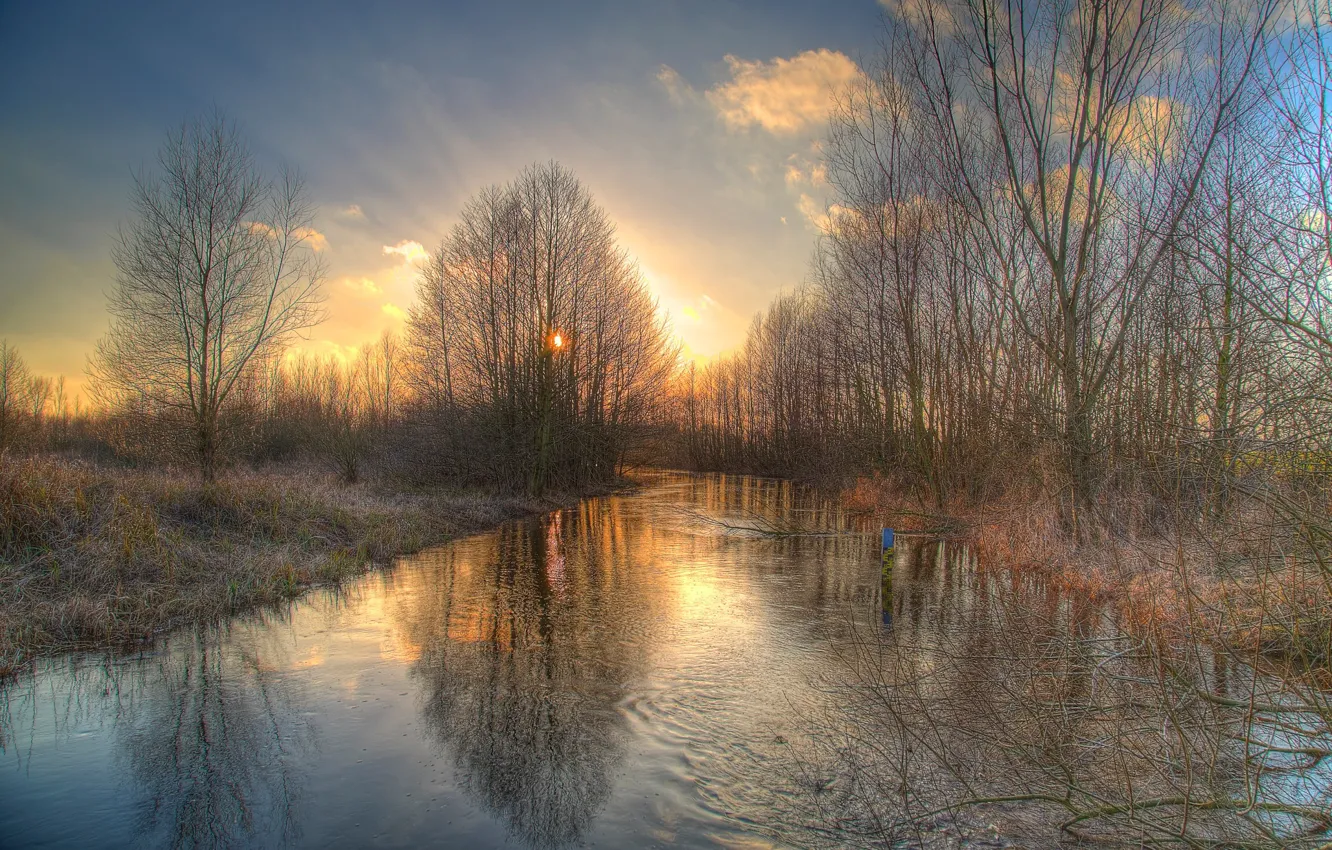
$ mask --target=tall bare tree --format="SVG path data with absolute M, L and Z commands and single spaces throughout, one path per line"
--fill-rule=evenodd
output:
M 159 154 L 159 172 L 137 176 L 133 196 L 135 219 L 121 231 L 113 256 L 119 274 L 109 297 L 111 328 L 98 345 L 89 367 L 94 394 L 113 405 L 139 398 L 158 413 L 171 414 L 192 432 L 194 456 L 203 482 L 214 480 L 218 459 L 221 416 L 247 369 L 320 320 L 322 265 L 314 249 L 313 209 L 306 199 L 300 178 L 286 169 L 275 180 L 262 173 L 234 124 L 219 113 L 187 123 L 169 135 Z
M 1222 4 L 1195 13 L 1162 0 L 1093 0 L 1089 2 L 972 0 L 952 19 L 957 35 L 945 39 L 935 17 L 919 28 L 907 65 L 944 137 L 966 201 L 992 250 L 1001 252 L 1008 240 L 1008 222 L 1019 221 L 1025 261 L 995 287 L 1021 328 L 1043 354 L 1058 391 L 1049 422 L 1060 437 L 1073 517 L 1092 503 L 1101 449 L 1093 430 L 1102 396 L 1126 336 L 1187 215 L 1220 137 L 1239 111 L 1277 3 L 1267 0 L 1242 13 Z
M 480 420 L 497 476 L 537 494 L 556 483 L 574 484 L 612 476 L 632 437 L 658 408 L 676 358 L 666 327 L 638 269 L 615 243 L 613 224 L 573 173 L 554 163 L 527 168 L 507 186 L 485 188 L 466 203 L 457 224 L 423 270 L 407 333 L 408 372 L 422 402 L 457 419 Z

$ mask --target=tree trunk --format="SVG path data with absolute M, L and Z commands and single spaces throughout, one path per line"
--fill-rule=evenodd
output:
M 209 485 L 215 482 L 216 472 L 217 438 L 217 430 L 215 418 L 205 415 L 198 420 L 196 431 L 198 440 L 199 470 L 202 484 Z

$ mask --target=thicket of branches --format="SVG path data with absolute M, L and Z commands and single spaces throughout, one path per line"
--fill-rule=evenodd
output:
M 289 170 L 272 179 L 261 172 L 235 125 L 219 114 L 186 123 L 168 136 L 159 153 L 157 170 L 136 177 L 133 198 L 135 217 L 122 229 L 112 254 L 118 275 L 107 301 L 112 323 L 90 359 L 91 390 L 107 409 L 134 407 L 190 432 L 196 468 L 205 484 L 214 480 L 233 393 L 249 378 L 254 363 L 279 355 L 297 334 L 321 321 L 320 284 L 324 268 L 312 245 L 313 213 L 299 177 Z
M 0 340 L 0 461 L 10 450 L 27 448 L 60 436 L 69 426 L 71 414 L 63 377 L 57 379 L 33 374 L 18 349 L 5 340 Z
M 557 164 L 530 167 L 507 186 L 486 188 L 465 205 L 456 226 L 423 268 L 405 339 L 389 333 L 348 359 L 293 354 L 288 344 L 318 316 L 319 259 L 306 249 L 312 215 L 295 180 L 268 182 L 256 171 L 234 127 L 221 118 L 187 125 L 163 147 L 160 177 L 142 177 L 135 187 L 136 219 L 122 237 L 116 255 L 120 277 L 111 299 L 113 327 L 92 359 L 89 376 L 101 406 L 71 417 L 61 383 L 31 376 L 15 349 L 0 346 L 0 453 L 9 448 L 71 452 L 131 464 L 172 463 L 195 469 L 207 484 L 226 464 L 315 460 L 355 483 L 368 468 L 416 481 L 447 479 L 539 494 L 553 487 L 575 489 L 608 481 L 665 416 L 666 388 L 677 364 L 670 332 L 638 269 L 615 241 L 613 225 L 578 179 Z M 48 408 L 60 414 L 46 423 Z
M 834 198 L 808 287 L 778 300 L 753 325 L 743 352 L 685 375 L 686 438 L 696 466 L 801 475 L 887 470 L 929 502 L 984 500 L 1013 485 L 1057 495 L 1069 527 L 1090 509 L 1101 514 L 1116 495 L 1148 493 L 1222 510 L 1245 472 L 1326 473 L 1332 384 L 1332 290 L 1328 277 L 1332 150 L 1329 4 L 1325 1 L 1178 4 L 1157 0 L 914 3 L 905 18 L 889 23 L 881 57 L 839 104 L 823 151 Z
M 944 826 L 1042 846 L 1082 840 L 1119 846 L 1327 847 L 1331 720 L 1327 673 L 1332 656 L 1332 284 L 1332 5 L 1325 0 L 1175 3 L 1165 0 L 921 0 L 888 27 L 883 55 L 839 105 L 824 150 L 832 203 L 810 283 L 756 318 L 742 353 L 684 375 L 685 440 L 697 466 L 810 476 L 885 473 L 933 507 L 985 516 L 968 548 L 906 540 L 893 567 L 890 629 L 855 650 L 853 672 L 808 754 L 809 819 L 862 846 L 930 845 Z M 989 510 L 1007 493 L 1020 505 L 1052 496 L 1059 515 Z
M 433 424 L 429 445 L 416 454 L 420 464 L 444 464 L 451 474 L 492 479 L 539 494 L 554 482 L 577 485 L 609 478 L 626 452 L 659 417 L 676 356 L 670 334 L 636 265 L 615 243 L 613 225 L 572 173 L 554 163 L 528 168 L 506 186 L 485 188 L 466 203 L 459 221 L 431 257 L 420 280 L 418 301 L 411 311 L 407 341 L 407 373 L 420 419 Z

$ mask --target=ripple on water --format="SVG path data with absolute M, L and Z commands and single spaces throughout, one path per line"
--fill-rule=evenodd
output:
M 877 622 L 878 565 L 870 540 L 843 538 L 779 541 L 730 533 L 708 517 L 776 516 L 802 507 L 803 494 L 784 483 L 730 476 L 668 478 L 636 495 L 609 497 L 430 550 L 333 593 L 313 593 L 284 612 L 243 616 L 223 625 L 173 633 L 150 651 L 114 660 L 84 656 L 58 660 L 4 692 L 5 741 L 0 751 L 0 846 L 129 844 L 352 845 L 487 847 L 652 846 L 754 848 L 778 846 L 772 832 L 787 816 L 787 740 L 797 737 L 799 717 L 824 699 L 816 683 L 838 657 L 833 644 L 854 619 Z M 844 521 L 813 509 L 799 521 Z

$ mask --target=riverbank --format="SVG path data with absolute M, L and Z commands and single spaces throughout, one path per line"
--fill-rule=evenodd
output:
M 402 490 L 381 483 L 341 484 L 333 476 L 300 470 L 232 473 L 205 490 L 196 481 L 158 471 L 113 470 L 55 459 L 23 459 L 0 465 L 0 677 L 19 671 L 35 656 L 55 651 L 133 645 L 181 624 L 210 620 L 259 605 L 291 600 L 314 586 L 336 584 L 411 552 L 508 521 L 570 505 L 586 494 L 560 494 L 534 499 L 443 487 Z
M 1113 525 L 1104 522 L 1083 540 L 1074 540 L 1062 526 L 1054 500 L 1036 493 L 1015 492 L 979 505 L 954 502 L 941 509 L 922 508 L 889 479 L 864 477 L 838 494 L 837 501 L 849 510 L 872 515 L 886 527 L 964 542 L 973 547 L 979 568 L 1033 577 L 1054 590 L 1111 606 L 1125 631 L 1164 645 L 1213 644 L 1227 646 L 1261 666 L 1301 675 L 1313 669 L 1327 683 L 1332 660 L 1332 561 L 1329 557 L 1332 523 L 1327 514 L 1327 496 L 1274 481 L 1242 499 L 1237 495 L 1222 517 L 1181 507 L 1152 507 L 1149 499 L 1123 499 L 1108 512 L 1119 520 Z

